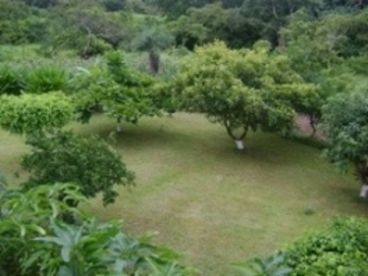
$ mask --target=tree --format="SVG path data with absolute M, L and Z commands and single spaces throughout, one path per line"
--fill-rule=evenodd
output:
M 247 18 L 251 18 L 254 20 L 255 24 L 259 26 L 261 35 L 263 39 L 267 39 L 274 45 L 278 45 L 278 32 L 283 25 L 287 22 L 287 17 L 295 12 L 300 9 L 303 8 L 313 15 L 318 14 L 322 7 L 322 1 L 308 0 L 309 1 L 301 0 L 296 0 L 292 1 L 286 0 L 281 0 L 277 1 L 271 0 L 245 0 L 241 8 L 241 13 Z
M 167 48 L 173 44 L 174 39 L 168 30 L 159 22 L 153 18 L 149 18 L 145 20 L 144 28 L 136 38 L 133 42 L 133 47 L 138 50 L 148 52 L 149 66 L 150 69 L 153 74 L 158 74 L 160 70 L 160 51 Z
M 36 95 L 24 94 L 20 96 L 12 96 L 4 95 L 0 97 L 0 127 L 14 133 L 23 133 L 27 134 L 35 132 L 49 129 L 62 127 L 73 118 L 74 108 L 70 98 L 66 96 L 61 92 L 46 93 L 48 94 Z
M 24 157 L 22 164 L 23 168 L 31 174 L 30 179 L 24 184 L 27 188 L 46 183 L 74 183 L 78 185 L 82 193 L 87 197 L 94 197 L 97 193 L 102 192 L 104 204 L 112 203 L 118 194 L 114 189 L 114 185 L 123 185 L 127 186 L 133 184 L 133 173 L 128 170 L 125 164 L 121 161 L 121 157 L 112 150 L 105 142 L 98 138 L 94 137 L 86 138 L 69 132 L 57 131 L 50 134 L 40 134 L 29 136 L 26 144 L 32 147 L 32 152 Z
M 228 49 L 224 43 L 218 42 L 205 46 L 197 48 L 195 54 L 186 60 L 180 73 L 173 83 L 173 92 L 179 103 L 179 107 L 188 111 L 195 111 L 205 113 L 211 121 L 224 125 L 230 137 L 234 139 L 239 149 L 243 149 L 243 140 L 250 130 L 255 131 L 259 129 L 270 131 L 286 130 L 292 127 L 296 107 L 301 98 L 314 96 L 315 86 L 304 83 L 300 76 L 291 69 L 286 56 L 271 56 L 268 43 L 260 42 L 254 49 L 238 51 Z M 237 129 L 241 129 L 240 133 L 236 135 Z
M 122 132 L 121 123 L 123 120 L 127 122 L 136 124 L 142 116 L 153 116 L 161 114 L 160 95 L 155 93 L 153 86 L 153 79 L 146 75 L 128 67 L 121 52 L 117 51 L 110 51 L 105 55 L 106 59 L 106 69 L 94 68 L 86 73 L 80 74 L 73 82 L 73 91 L 80 91 L 74 95 L 78 112 L 82 120 L 87 122 L 96 109 L 104 110 L 108 115 L 116 119 L 118 123 L 117 131 Z
M 95 55 L 102 54 L 106 51 L 116 48 L 126 39 L 130 37 L 130 31 L 126 23 L 129 19 L 124 18 L 123 14 L 117 13 L 108 13 L 100 6 L 95 4 L 91 1 L 83 2 L 76 1 L 68 5 L 61 6 L 48 14 L 53 19 L 49 19 L 50 24 L 48 28 L 48 35 L 43 44 L 47 51 L 52 53 L 60 49 L 67 48 L 76 49 L 81 57 L 88 58 Z
M 356 175 L 362 184 L 360 197 L 368 198 L 368 96 L 367 92 L 361 92 L 359 93 L 342 93 L 331 98 L 328 102 L 323 111 L 323 117 L 322 117 L 324 129 L 328 137 L 329 146 L 326 152 L 326 154 L 330 161 L 338 165 L 343 169 L 348 169 L 350 164 L 354 166 Z

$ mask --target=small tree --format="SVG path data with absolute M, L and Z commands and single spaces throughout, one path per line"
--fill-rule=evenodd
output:
M 330 99 L 323 111 L 323 125 L 328 137 L 329 147 L 326 152 L 327 157 L 341 168 L 346 170 L 350 164 L 354 165 L 356 174 L 362 185 L 360 196 L 368 199 L 368 93 L 364 92 L 350 94 L 346 93 L 340 94 Z
M 261 42 L 253 50 L 239 51 L 228 49 L 224 43 L 220 42 L 215 43 L 197 49 L 194 55 L 185 61 L 181 72 L 174 82 L 174 92 L 181 108 L 190 111 L 195 111 L 205 113 L 211 121 L 220 123 L 224 125 L 230 137 L 234 139 L 239 149 L 244 149 L 243 141 L 249 130 L 255 131 L 259 129 L 271 131 L 277 131 L 291 128 L 295 113 L 294 109 L 303 97 L 308 97 L 314 94 L 314 86 L 306 84 L 301 79 L 290 67 L 287 59 L 282 56 L 272 56 L 269 52 L 269 45 Z M 237 134 L 238 128 L 242 131 Z
M 174 39 L 170 33 L 164 27 L 160 26 L 157 22 L 153 21 L 151 22 L 148 20 L 146 25 L 151 27 L 143 29 L 140 34 L 133 42 L 133 47 L 139 50 L 148 52 L 149 64 L 150 71 L 154 74 L 158 74 L 160 70 L 160 51 L 172 45 L 174 41 Z
M 0 127 L 14 133 L 31 133 L 37 131 L 53 128 L 58 128 L 63 126 L 71 120 L 74 112 L 74 108 L 69 97 L 65 96 L 62 92 L 54 92 L 41 95 L 32 95 L 26 94 L 19 96 L 10 96 L 4 95 L 0 97 Z
M 77 109 L 81 119 L 88 121 L 96 107 L 101 107 L 110 116 L 116 119 L 118 123 L 117 129 L 118 133 L 122 131 L 121 124 L 123 120 L 127 122 L 136 124 L 142 116 L 154 116 L 160 114 L 160 103 L 156 100 L 160 98 L 156 94 L 153 88 L 154 83 L 151 77 L 129 68 L 125 62 L 122 54 L 118 51 L 111 51 L 106 54 L 107 68 L 94 68 L 86 74 L 82 74 L 73 81 L 75 84 L 73 90 L 79 91 L 75 95 L 75 99 L 77 103 Z
M 26 143 L 32 147 L 32 152 L 24 157 L 22 164 L 23 168 L 31 173 L 31 177 L 25 184 L 27 188 L 46 183 L 74 183 L 80 186 L 81 192 L 87 197 L 94 197 L 97 193 L 102 192 L 104 204 L 112 203 L 118 194 L 113 189 L 115 185 L 132 185 L 134 176 L 132 172 L 127 169 L 125 164 L 121 161 L 121 157 L 117 154 L 102 140 L 95 137 L 86 138 L 69 132 L 58 131 L 50 134 L 40 134 L 29 136 Z

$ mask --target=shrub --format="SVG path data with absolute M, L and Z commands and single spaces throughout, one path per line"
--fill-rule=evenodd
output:
M 1 66 L 0 69 L 0 95 L 3 94 L 19 95 L 23 89 L 24 87 L 24 82 L 22 78 L 22 75 L 16 70 L 15 69 L 8 66 Z
M 66 88 L 66 84 L 67 80 L 65 71 L 56 67 L 40 67 L 30 72 L 27 77 L 25 90 L 28 92 L 35 93 L 43 93 L 53 91 L 62 91 Z
M 72 119 L 74 110 L 73 106 L 69 98 L 59 91 L 41 95 L 29 95 L 25 94 L 20 96 L 12 96 L 4 95 L 0 97 L 0 127 L 14 133 L 30 133 L 47 129 L 62 127 Z
M 286 264 L 293 269 L 292 275 L 368 275 L 368 264 L 366 260 L 368 259 L 368 221 L 363 219 L 352 218 L 350 219 L 336 221 L 331 227 L 321 233 L 309 236 L 304 239 L 297 242 L 291 246 L 286 251 Z
M 125 234 L 118 223 L 111 222 L 103 224 L 96 223 L 94 219 L 68 204 L 66 200 L 81 201 L 85 200 L 76 186 L 69 184 L 55 184 L 35 187 L 23 193 L 16 190 L 0 193 L 1 208 L 0 213 L 0 274 L 5 275 L 89 275 L 93 276 L 102 275 L 187 275 L 189 271 L 177 263 L 178 256 L 170 250 L 152 245 L 149 238 L 134 239 Z M 65 213 L 72 214 L 75 218 L 75 225 L 67 224 L 62 218 Z
M 294 276 L 313 275 L 355 275 L 368 275 L 368 265 L 367 261 L 368 255 L 368 220 L 357 218 L 349 218 L 347 219 L 339 219 L 330 227 L 321 232 L 309 235 L 295 242 L 284 250 L 265 260 L 256 259 L 244 265 L 235 267 L 240 271 L 245 273 L 241 275 L 288 275 Z M 270 272 L 278 272 L 273 274 Z M 250 274 L 248 272 L 254 272 Z
M 118 194 L 113 189 L 115 185 L 129 185 L 133 183 L 133 174 L 127 169 L 120 156 L 113 151 L 103 140 L 93 137 L 86 138 L 69 132 L 56 131 L 50 134 L 40 134 L 29 136 L 26 143 L 32 147 L 32 152 L 24 157 L 22 165 L 24 169 L 31 173 L 30 179 L 25 183 L 26 187 L 33 187 L 45 183 L 54 183 L 58 182 L 65 183 L 71 182 L 79 185 L 81 192 L 87 197 L 94 197 L 97 193 L 102 192 L 103 196 L 103 200 L 105 204 L 112 203 Z

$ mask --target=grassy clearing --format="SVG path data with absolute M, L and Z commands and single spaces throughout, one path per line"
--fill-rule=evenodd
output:
M 237 152 L 221 126 L 211 124 L 201 115 L 178 114 L 171 118 L 144 119 L 139 126 L 126 126 L 124 133 L 116 137 L 115 147 L 123 156 L 129 167 L 136 172 L 137 186 L 128 191 L 124 188 L 119 189 L 120 196 L 113 205 L 103 209 L 100 199 L 92 200 L 86 208 L 102 220 L 115 219 L 122 219 L 128 231 L 136 235 L 148 232 L 156 232 L 156 241 L 183 253 L 184 262 L 200 269 L 204 275 L 228 275 L 230 271 L 228 265 L 233 262 L 239 262 L 258 255 L 266 255 L 313 228 L 321 228 L 332 218 L 342 215 L 366 215 L 368 206 L 357 199 L 359 187 L 351 176 L 343 176 L 331 165 L 321 158 L 319 150 L 271 134 L 253 133 L 247 140 L 249 147 L 246 152 Z M 21 154 L 26 150 L 20 138 L 0 132 L 0 170 L 13 180 L 12 172 L 17 169 Z M 97 134 L 108 138 L 114 127 L 114 121 L 99 115 L 88 125 L 73 124 L 73 128 L 87 134 Z

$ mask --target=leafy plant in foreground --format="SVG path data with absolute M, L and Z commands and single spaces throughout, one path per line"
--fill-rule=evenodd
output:
M 101 275 L 189 275 L 190 271 L 177 263 L 178 256 L 170 250 L 152 245 L 149 238 L 134 239 L 125 234 L 118 223 L 113 222 L 100 224 L 74 207 L 68 205 L 69 200 L 82 202 L 86 200 L 80 193 L 78 187 L 70 184 L 55 184 L 51 185 L 41 185 L 24 192 L 17 190 L 10 190 L 5 193 L 0 193 L 1 206 L 0 211 L 0 271 L 8 275 L 73 275 L 77 276 L 90 275 L 94 276 Z M 62 218 L 65 213 L 71 213 L 76 219 L 73 225 L 66 223 Z M 165 274 L 157 273 L 165 270 Z
M 246 276 L 285 276 L 290 275 L 292 269 L 285 265 L 285 257 L 281 254 L 276 254 L 266 259 L 262 259 L 258 258 L 252 261 L 245 264 L 241 264 L 233 265 L 234 270 L 238 271 L 239 275 Z
M 368 265 L 366 261 L 368 256 L 368 220 L 360 218 L 350 218 L 346 219 L 339 219 L 323 231 L 310 234 L 303 238 L 298 240 L 280 252 L 267 259 L 256 259 L 245 264 L 234 267 L 242 275 L 249 275 L 253 276 L 260 275 L 288 275 L 293 276 L 316 275 L 332 275 L 336 276 L 343 275 L 351 276 L 362 275 L 367 275 L 368 271 Z

